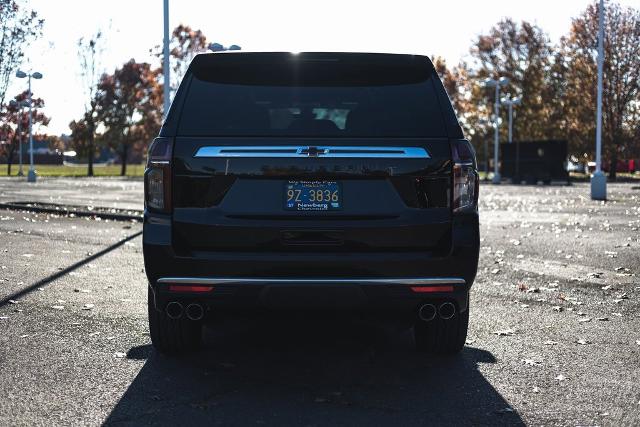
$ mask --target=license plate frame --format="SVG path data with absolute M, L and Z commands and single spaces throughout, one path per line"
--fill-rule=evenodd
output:
M 309 212 L 319 212 L 340 211 L 343 207 L 343 196 L 342 185 L 339 181 L 316 180 L 290 180 L 284 183 L 283 198 L 283 207 L 286 211 Z

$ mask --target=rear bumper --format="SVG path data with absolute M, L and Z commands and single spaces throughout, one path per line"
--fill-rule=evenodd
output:
M 145 214 L 143 245 L 146 271 L 157 309 L 163 309 L 169 301 L 198 302 L 218 311 L 238 311 L 259 309 L 321 309 L 413 312 L 421 301 L 454 301 L 461 312 L 467 309 L 469 290 L 474 280 L 478 264 L 479 243 L 477 214 L 461 216 L 454 221 L 452 251 L 446 256 L 434 256 L 428 252 L 370 252 L 354 253 L 264 252 L 198 252 L 183 257 L 172 250 L 170 217 Z M 213 288 L 205 291 L 182 291 L 177 286 L 198 285 Z M 422 292 L 416 292 L 412 287 L 423 287 Z

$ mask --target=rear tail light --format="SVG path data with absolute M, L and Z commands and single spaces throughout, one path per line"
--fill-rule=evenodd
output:
M 451 144 L 453 163 L 453 212 L 470 211 L 475 211 L 477 207 L 479 184 L 479 179 L 476 164 L 475 154 L 472 145 L 466 140 L 455 140 Z
M 158 211 L 167 212 L 171 212 L 171 170 L 172 142 L 172 138 L 156 138 L 150 146 L 148 155 L 147 166 L 145 172 L 145 201 L 146 207 Z

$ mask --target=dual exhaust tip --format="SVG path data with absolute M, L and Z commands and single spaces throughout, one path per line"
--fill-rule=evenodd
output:
M 165 309 L 165 312 L 169 318 L 175 320 L 179 319 L 184 315 L 190 320 L 194 321 L 198 321 L 203 319 L 205 313 L 202 304 L 192 303 L 186 306 L 186 309 L 180 302 L 174 301 L 168 303 Z
M 424 304 L 419 307 L 418 312 L 418 317 L 423 321 L 428 322 L 434 320 L 438 316 L 444 320 L 448 320 L 454 317 L 456 313 L 456 308 L 454 304 L 450 302 L 444 302 L 437 307 L 433 304 Z

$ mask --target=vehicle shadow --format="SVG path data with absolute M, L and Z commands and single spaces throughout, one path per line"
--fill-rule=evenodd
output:
M 149 345 L 132 348 L 126 357 L 148 360 L 106 420 L 106 425 L 138 425 L 142 424 L 203 425 L 366 425 L 523 425 L 518 413 L 511 411 L 508 404 L 478 370 L 478 363 L 496 363 L 490 352 L 467 346 L 460 355 L 449 358 L 429 357 L 415 352 L 410 332 L 356 321 L 344 323 L 306 320 L 295 323 L 273 320 L 256 322 L 236 321 L 205 331 L 205 349 L 195 354 L 178 358 L 170 358 L 159 354 Z

